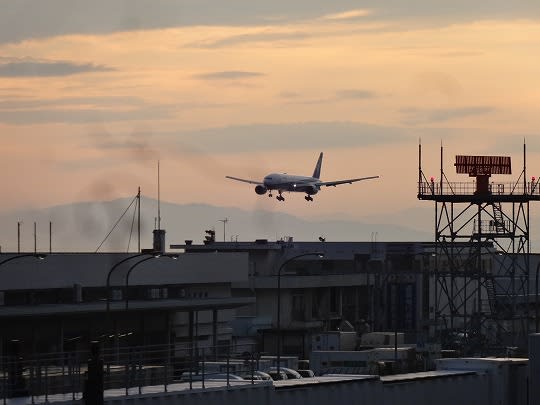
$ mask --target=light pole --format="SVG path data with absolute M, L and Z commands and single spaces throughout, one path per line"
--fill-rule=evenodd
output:
M 129 277 L 131 273 L 138 265 L 151 259 L 163 257 L 168 257 L 173 259 L 174 260 L 178 259 L 178 255 L 176 254 L 163 254 L 161 255 L 157 255 L 148 257 L 140 260 L 131 266 L 128 271 L 126 275 L 125 292 L 125 310 L 128 310 L 128 304 L 129 300 L 128 295 L 129 281 Z
M 115 269 L 116 269 L 123 263 L 134 258 L 143 256 L 147 255 L 151 255 L 151 257 L 155 257 L 157 253 L 142 253 L 134 255 L 133 255 L 123 259 L 113 265 L 113 266 L 109 271 L 107 275 L 106 284 L 106 309 L 108 313 L 110 309 L 110 280 L 111 276 Z
M 325 256 L 323 252 L 311 252 L 309 253 L 305 253 L 294 256 L 288 259 L 281 264 L 278 270 L 277 277 L 277 317 L 276 321 L 277 337 L 277 372 L 278 380 L 280 377 L 280 371 L 281 349 L 281 326 L 280 321 L 281 291 L 280 293 L 281 285 L 281 270 L 290 262 L 298 258 L 306 256 L 317 256 L 321 258 Z

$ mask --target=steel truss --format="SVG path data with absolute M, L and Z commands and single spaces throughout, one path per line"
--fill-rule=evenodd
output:
M 505 184 L 484 182 L 482 190 L 478 191 L 478 183 L 450 183 L 442 168 L 443 150 L 441 145 L 441 168 L 439 182 L 426 178 L 421 167 L 421 148 L 419 144 L 419 179 L 418 199 L 435 201 L 434 223 L 435 227 L 435 253 L 428 271 L 432 282 L 430 301 L 433 308 L 430 314 L 431 335 L 445 347 L 456 347 L 469 354 L 511 346 L 526 347 L 529 329 L 530 229 L 529 202 L 540 200 L 538 181 L 526 182 L 525 157 L 525 145 L 523 170 L 515 183 Z

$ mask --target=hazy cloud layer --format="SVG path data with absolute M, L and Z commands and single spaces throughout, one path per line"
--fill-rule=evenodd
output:
M 494 0 L 483 2 L 472 2 L 468 0 L 456 0 L 449 2 L 426 0 L 367 0 L 362 2 L 360 11 L 358 1 L 352 0 L 297 0 L 292 2 L 285 0 L 264 1 L 260 0 L 236 0 L 226 1 L 204 0 L 95 0 L 90 2 L 83 0 L 0 0 L 0 42 L 13 42 L 33 38 L 39 38 L 76 33 L 93 34 L 195 25 L 253 25 L 311 19 L 332 16 L 340 21 L 355 21 L 359 18 L 392 18 L 401 17 L 419 19 L 423 17 L 435 17 L 445 21 L 470 21 L 493 18 L 534 18 L 540 15 L 540 3 L 536 0 Z
M 399 110 L 406 115 L 405 122 L 408 124 L 436 123 L 474 116 L 487 114 L 497 110 L 493 107 L 487 106 L 470 106 L 472 107 L 433 109 L 406 108 Z
M 67 76 L 81 73 L 96 72 L 104 72 L 113 71 L 114 69 L 105 66 L 92 64 L 93 63 L 80 64 L 62 61 L 51 62 L 29 61 L 18 61 L 0 64 L 0 77 L 42 77 Z
M 410 135 L 407 129 L 348 122 L 306 122 L 308 123 L 284 124 L 261 124 L 241 126 L 235 126 L 197 131 L 182 132 L 171 136 L 171 143 L 188 144 L 199 148 L 202 144 L 206 152 L 233 153 L 239 153 L 266 150 L 270 151 L 283 150 L 303 150 L 307 148 L 327 149 L 337 147 L 362 147 L 372 145 L 411 141 L 415 135 Z
M 70 97 L 47 99 L 21 98 L 22 97 L 15 98 L 7 96 L 9 97 L 0 97 L 0 110 L 16 110 L 37 108 L 50 107 L 61 107 L 68 106 L 72 108 L 79 106 L 116 106 L 120 105 L 127 106 L 141 106 L 145 103 L 142 99 L 134 97 L 124 96 L 83 97 Z
M 218 48 L 237 45 L 255 43 L 270 43 L 274 45 L 278 42 L 288 41 L 303 40 L 315 36 L 314 34 L 300 31 L 293 32 L 263 32 L 248 34 L 233 35 L 228 37 L 217 40 L 207 40 L 195 42 L 186 45 L 186 47 L 203 48 Z
M 234 80 L 247 79 L 257 77 L 264 76 L 264 73 L 257 72 L 241 71 L 219 71 L 217 72 L 212 72 L 195 75 L 194 77 L 198 79 L 205 80 Z
M 171 106 L 163 105 L 161 106 L 153 106 L 142 108 L 136 108 L 127 110 L 115 108 L 86 108 L 76 109 L 71 107 L 63 109 L 37 109 L 9 110 L 0 110 L 0 122 L 16 125 L 27 125 L 43 123 L 63 123 L 74 124 L 98 122 L 133 121 L 158 120 L 172 117 L 173 108 Z
M 371 99 L 376 97 L 376 94 L 373 92 L 368 90 L 356 89 L 348 89 L 346 90 L 340 90 L 336 92 L 336 98 L 339 99 Z

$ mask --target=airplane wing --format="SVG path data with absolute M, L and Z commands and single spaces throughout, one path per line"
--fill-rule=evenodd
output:
M 243 179 L 235 177 L 229 176 L 224 176 L 227 178 L 234 180 L 251 184 L 261 185 L 265 185 L 263 183 L 259 181 L 255 181 Z
M 334 187 L 341 184 L 351 184 L 354 182 L 371 179 L 378 178 L 380 177 L 378 176 L 371 176 L 367 177 L 351 179 L 341 180 L 336 181 L 322 182 L 315 183 L 314 185 L 319 186 L 334 186 Z

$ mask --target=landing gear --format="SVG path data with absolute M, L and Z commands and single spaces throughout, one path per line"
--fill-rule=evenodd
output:
M 306 195 L 305 197 L 306 201 L 313 201 L 313 199 L 310 195 Z
M 269 199 L 270 198 L 273 196 L 271 192 L 268 194 Z
M 278 201 L 285 201 L 285 199 L 282 195 L 280 191 L 279 194 L 276 198 Z

